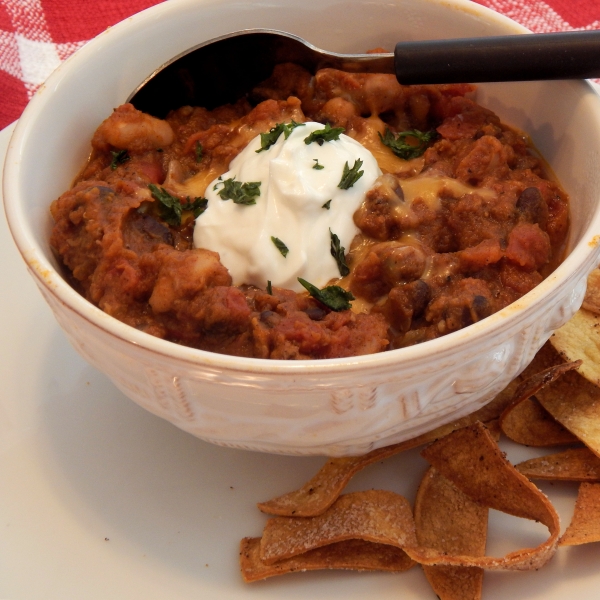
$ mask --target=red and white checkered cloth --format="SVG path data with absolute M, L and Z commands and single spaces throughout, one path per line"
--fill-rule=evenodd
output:
M 31 96 L 57 65 L 90 39 L 117 22 L 152 5 L 158 4 L 162 0 L 0 0 L 0 130 L 17 119 Z M 508 16 L 535 32 L 546 32 L 576 29 L 600 29 L 600 0 L 475 0 L 480 3 Z

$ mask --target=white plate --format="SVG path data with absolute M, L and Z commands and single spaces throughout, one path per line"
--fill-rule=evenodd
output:
M 238 569 L 238 543 L 243 536 L 259 536 L 266 518 L 255 507 L 256 502 L 298 487 L 321 466 L 323 459 L 267 455 L 217 447 L 198 440 L 144 411 L 121 394 L 105 377 L 83 362 L 67 342 L 31 280 L 11 240 L 2 211 L 0 218 L 0 335 L 0 600 L 37 600 L 270 599 L 385 600 L 435 598 L 419 567 L 400 575 L 335 572 L 300 573 L 250 585 L 243 584 Z M 599 585 L 600 544 L 577 548 L 560 549 L 550 565 L 535 573 L 487 573 L 483 589 L 486 600 L 513 599 L 563 600 L 577 595 L 583 599 L 595 597 Z M 348 490 L 386 488 L 403 493 L 412 501 L 425 463 L 415 451 L 372 466 L 354 479 Z M 496 514 L 492 515 L 490 553 L 501 554 L 521 544 L 538 544 L 546 533 L 528 522 Z M 563 517 L 563 528 L 570 520 L 576 485 L 544 485 Z M 4 156 L 12 127 L 0 132 L 0 157 Z M 532 452 L 509 446 L 509 457 L 518 461 Z

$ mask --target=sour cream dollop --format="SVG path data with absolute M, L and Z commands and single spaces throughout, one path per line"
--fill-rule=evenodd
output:
M 298 276 L 321 288 L 332 279 L 341 277 L 338 263 L 331 253 L 331 233 L 336 235 L 347 252 L 354 237 L 359 231 L 353 221 L 353 215 L 381 172 L 373 155 L 363 145 L 341 133 L 338 140 L 306 144 L 305 140 L 312 132 L 324 129 L 324 124 L 308 122 L 294 128 L 286 139 L 283 133 L 271 147 L 260 152 L 261 139 L 258 135 L 230 164 L 230 170 L 207 186 L 205 196 L 208 200 L 207 210 L 195 220 L 194 245 L 218 252 L 222 263 L 230 272 L 234 285 L 246 284 L 264 288 L 269 280 L 273 286 L 299 291 L 305 290 L 298 281 Z M 241 183 L 260 182 L 260 192 L 255 204 L 244 205 L 220 198 L 219 193 L 228 178 Z M 339 188 L 346 162 L 351 169 L 361 159 L 363 175 L 348 189 Z M 289 249 L 285 257 L 271 238 L 279 240 Z

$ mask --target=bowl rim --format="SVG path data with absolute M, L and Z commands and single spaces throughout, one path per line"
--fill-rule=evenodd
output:
M 151 7 L 111 27 L 83 46 L 56 69 L 26 107 L 12 134 L 5 162 L 3 182 L 4 207 L 11 235 L 30 272 L 40 287 L 47 289 L 60 303 L 100 330 L 131 345 L 176 361 L 232 372 L 279 375 L 309 373 L 322 374 L 327 373 L 338 374 L 356 370 L 378 370 L 388 368 L 399 362 L 408 365 L 421 362 L 433 353 L 440 359 L 452 355 L 467 344 L 472 344 L 486 336 L 495 337 L 502 332 L 519 328 L 530 312 L 540 309 L 544 300 L 557 295 L 560 288 L 574 282 L 576 269 L 583 264 L 597 265 L 600 248 L 600 236 L 594 233 L 600 230 L 600 199 L 593 217 L 568 255 L 552 273 L 532 290 L 517 301 L 488 317 L 463 329 L 417 345 L 363 356 L 295 361 L 241 357 L 215 353 L 185 346 L 156 337 L 138 330 L 105 313 L 73 289 L 47 258 L 48 248 L 44 251 L 28 226 L 26 217 L 18 201 L 20 197 L 18 172 L 22 147 L 26 144 L 28 135 L 43 111 L 48 96 L 72 70 L 90 54 L 95 53 L 120 36 L 128 35 L 131 28 L 143 28 L 146 23 L 178 11 L 180 6 L 198 5 L 198 0 L 171 0 Z M 527 29 L 508 18 L 469 0 L 422 0 L 431 4 L 454 8 L 486 17 L 522 33 L 528 33 Z M 229 3 L 229 0 L 202 0 L 209 5 Z M 583 80 L 575 83 L 591 89 L 590 83 Z

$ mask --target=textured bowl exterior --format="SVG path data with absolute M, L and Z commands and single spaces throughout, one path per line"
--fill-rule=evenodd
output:
M 550 309 L 545 304 L 528 313 L 526 323 L 464 345 L 444 358 L 424 356 L 420 361 L 390 362 L 383 367 L 359 368 L 339 372 L 325 369 L 316 373 L 309 368 L 294 378 L 287 373 L 265 373 L 262 377 L 242 369 L 225 372 L 209 365 L 190 363 L 128 343 L 102 329 L 60 302 L 42 286 L 42 292 L 72 344 L 88 362 L 108 375 L 118 388 L 141 406 L 199 438 L 221 445 L 266 452 L 336 456 L 366 453 L 375 448 L 402 441 L 430 430 L 434 425 L 456 419 L 481 407 L 523 370 L 553 331 L 571 317 L 582 302 L 586 281 L 585 274 L 574 288 L 565 285 L 556 293 L 556 301 Z
M 335 1 L 331 0 L 275 0 L 267 5 L 223 1 L 171 0 L 116 26 L 79 51 L 56 72 L 28 106 L 12 138 L 5 167 L 4 200 L 10 229 L 30 272 L 72 344 L 85 359 L 108 376 L 122 392 L 146 409 L 196 436 L 216 444 L 274 453 L 336 456 L 358 454 L 414 436 L 480 408 L 522 371 L 553 331 L 569 319 L 582 303 L 588 273 L 597 265 L 600 249 L 596 232 L 600 232 L 600 99 L 584 81 L 481 85 L 480 99 L 508 122 L 529 132 L 572 197 L 572 224 L 566 259 L 545 281 L 513 305 L 468 328 L 419 346 L 363 357 L 317 361 L 272 361 L 224 356 L 183 347 L 148 336 L 113 319 L 87 302 L 65 282 L 48 246 L 50 202 L 66 188 L 85 159 L 90 138 L 97 124 L 163 61 L 202 41 L 244 27 L 278 28 L 300 35 L 322 47 L 337 51 L 359 51 L 378 45 L 391 46 L 395 40 L 524 32 L 515 23 L 466 0 Z

